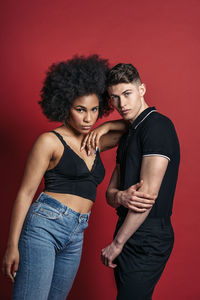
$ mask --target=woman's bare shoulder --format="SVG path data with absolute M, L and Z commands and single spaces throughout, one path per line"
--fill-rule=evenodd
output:
M 51 152 L 55 150 L 59 141 L 55 134 L 54 134 L 51 132 L 45 132 L 41 134 L 40 134 L 36 139 L 33 145 L 33 149 L 38 150 L 44 150 L 48 152 Z

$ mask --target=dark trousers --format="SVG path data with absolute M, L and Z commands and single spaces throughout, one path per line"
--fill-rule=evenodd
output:
M 174 239 L 174 232 L 169 218 L 147 218 L 145 222 L 140 227 L 129 239 L 124 246 L 122 251 L 115 261 L 117 266 L 114 270 L 117 287 L 118 291 L 117 300 L 148 300 L 152 299 L 153 291 L 164 269 L 173 247 Z M 115 233 L 116 234 L 123 222 L 124 218 L 119 217 Z

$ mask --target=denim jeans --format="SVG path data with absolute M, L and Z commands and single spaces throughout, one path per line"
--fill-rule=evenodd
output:
M 13 289 L 13 300 L 59 300 L 66 299 L 72 285 L 79 266 L 81 256 L 83 240 L 83 235 L 84 231 L 88 225 L 89 214 L 81 214 L 69 208 L 43 192 L 36 201 L 31 206 L 26 217 L 22 230 L 19 242 L 20 261 Z

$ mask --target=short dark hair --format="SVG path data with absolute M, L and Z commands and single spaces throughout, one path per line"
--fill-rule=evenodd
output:
M 139 74 L 136 68 L 131 64 L 120 63 L 116 65 L 111 69 L 110 70 L 108 74 L 107 85 L 108 87 L 111 86 L 121 83 L 133 83 L 137 82 L 141 84 L 141 79 Z
M 41 101 L 38 102 L 40 105 L 45 116 L 51 121 L 64 122 L 68 117 L 71 106 L 75 99 L 79 97 L 92 94 L 96 94 L 99 99 L 99 117 L 109 114 L 109 112 L 113 110 L 109 104 L 106 92 L 106 81 L 109 69 L 108 60 L 99 58 L 101 57 L 95 54 L 87 57 L 83 56 L 75 56 L 71 59 L 55 64 L 55 63 L 51 65 L 47 72 L 47 74 L 41 93 Z

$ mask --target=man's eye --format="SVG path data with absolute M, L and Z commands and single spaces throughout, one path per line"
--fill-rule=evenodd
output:
M 124 94 L 126 98 L 128 96 L 132 93 L 125 93 L 126 94 Z

